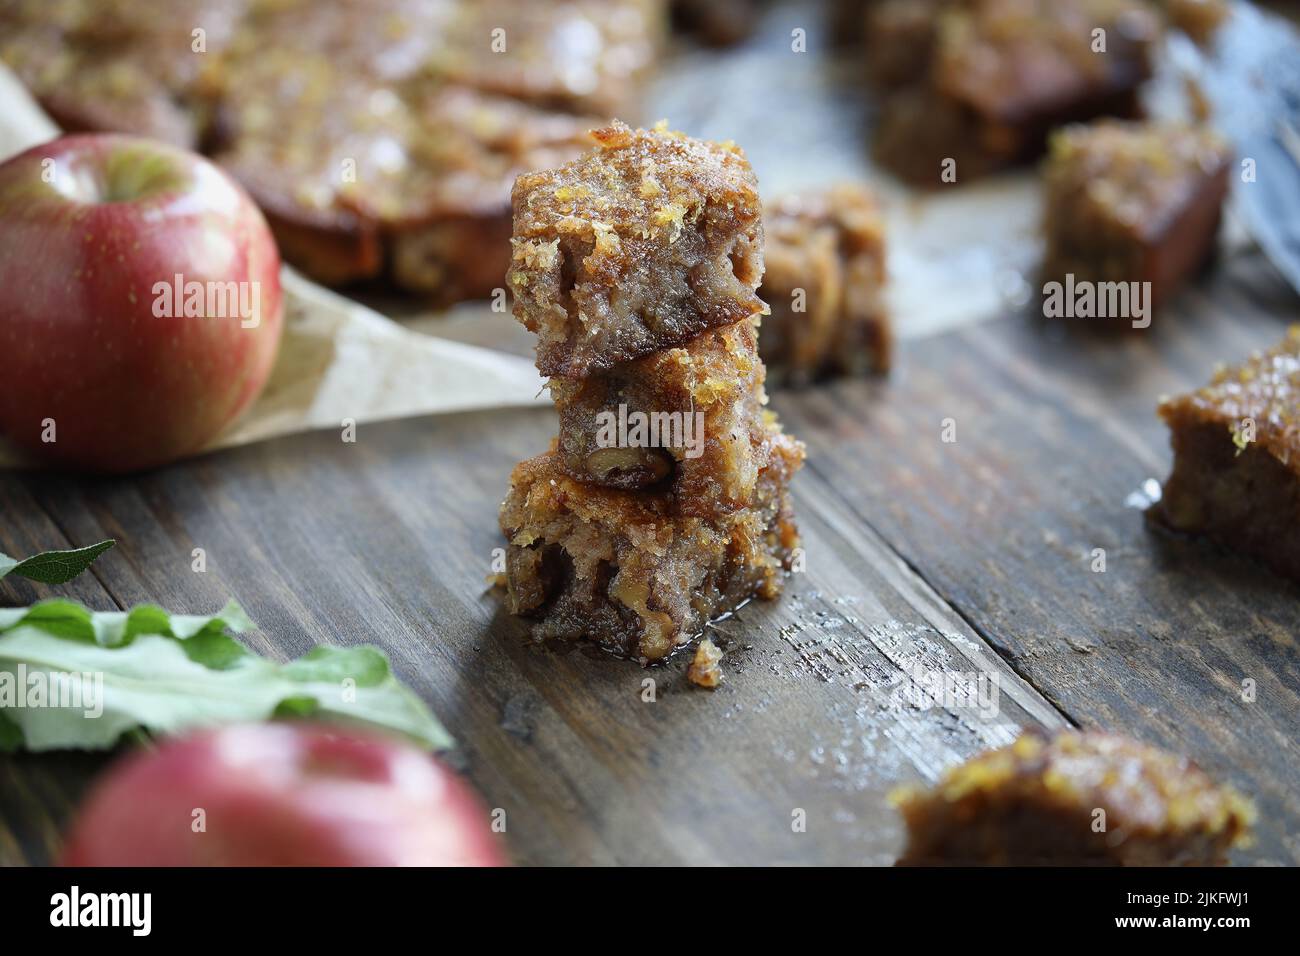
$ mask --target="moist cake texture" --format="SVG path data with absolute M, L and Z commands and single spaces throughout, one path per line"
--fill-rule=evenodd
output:
M 1093 282 L 1150 282 L 1153 306 L 1167 301 L 1213 254 L 1232 155 L 1225 141 L 1209 129 L 1182 124 L 1104 120 L 1088 125 L 1070 126 L 1055 133 L 1044 169 L 1046 255 L 1043 278 L 1060 279 L 1069 274 Z
M 516 300 L 515 315 L 538 336 L 537 365 L 543 375 L 577 378 L 687 342 L 703 331 L 760 314 L 765 309 L 755 290 L 762 273 L 762 223 L 756 179 L 741 151 L 732 144 L 705 143 L 662 128 L 647 132 L 616 123 L 593 132 L 599 149 L 563 167 L 520 176 L 513 190 L 514 222 L 513 257 L 509 281 Z
M 786 196 L 765 208 L 765 270 L 760 295 L 772 311 L 762 322 L 760 348 L 764 361 L 781 380 L 798 383 L 836 374 L 887 373 L 892 361 L 893 334 L 884 296 L 886 273 L 884 222 L 873 194 L 861 185 L 841 184 L 823 191 Z
M 706 624 L 754 597 L 774 599 L 781 590 L 782 573 L 799 541 L 786 486 L 804 458 L 802 446 L 785 436 L 774 436 L 774 457 L 761 475 L 747 508 L 708 518 L 681 516 L 671 492 L 617 490 L 573 480 L 552 451 L 516 466 L 499 519 L 509 541 L 506 562 L 508 604 L 513 613 L 535 617 L 534 638 L 590 639 L 621 655 L 647 662 L 663 659 L 705 629 Z
M 1218 785 L 1189 760 L 1119 736 L 1095 732 L 1064 731 L 1049 739 L 1029 732 L 1008 746 L 985 753 L 949 771 L 933 789 L 905 788 L 892 796 L 907 825 L 909 841 L 899 865 L 1106 865 L 1137 866 L 1214 865 L 1225 863 L 1228 849 L 1246 843 L 1256 815 L 1253 804 L 1230 787 Z
M 635 131 L 618 122 L 594 133 L 598 148 L 567 167 L 520 176 L 514 188 L 514 315 L 539 336 L 538 360 L 560 412 L 560 433 L 549 452 L 517 466 L 499 520 L 508 539 L 506 597 L 513 612 L 533 617 L 536 638 L 587 638 L 644 663 L 661 660 L 702 632 L 708 623 L 754 597 L 774 598 L 799 543 L 787 489 L 805 454 L 766 408 L 765 371 L 758 349 L 763 234 L 755 179 L 740 149 L 693 140 L 664 128 Z
M 1231 549 L 1255 557 L 1285 576 L 1300 582 L 1300 325 L 1292 327 L 1279 345 L 1240 364 L 1217 372 L 1209 385 L 1199 391 L 1161 401 L 1158 412 L 1170 429 L 1175 462 L 1160 500 L 1148 513 L 1157 524 L 1178 532 L 1202 534 Z
M 757 319 L 749 319 L 707 331 L 682 346 L 661 351 L 580 380 L 554 378 L 549 386 L 560 413 L 559 449 L 566 472 L 577 480 L 613 487 L 634 489 L 656 487 L 674 493 L 679 513 L 705 516 L 746 507 L 753 500 L 760 471 L 768 464 L 780 434 L 765 409 L 764 364 L 759 360 Z M 621 427 L 635 439 L 632 429 L 640 423 L 644 432 L 658 431 L 656 442 L 633 447 L 610 445 L 611 432 Z

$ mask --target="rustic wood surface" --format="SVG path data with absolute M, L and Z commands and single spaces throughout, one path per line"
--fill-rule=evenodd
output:
M 1236 256 L 1187 293 L 1144 334 L 1092 337 L 1011 310 L 992 322 L 901 344 L 897 371 L 886 381 L 851 381 L 773 396 L 788 429 L 808 443 L 809 463 L 794 488 L 809 563 L 778 603 L 755 602 L 715 628 L 727 681 L 714 693 L 687 684 L 684 657 L 648 671 L 585 648 L 536 647 L 486 584 L 507 477 L 516 460 L 542 450 L 557 428 L 552 410 L 480 413 L 361 426 L 353 444 L 328 431 L 222 452 L 132 478 L 91 479 L 45 474 L 0 474 L 0 551 L 15 555 L 118 538 L 88 574 L 60 588 L 0 581 L 0 605 L 16 605 L 59 594 L 105 610 L 150 601 L 183 612 L 213 611 L 234 596 L 261 627 L 246 638 L 257 651 L 285 660 L 319 642 L 379 644 L 460 742 L 454 759 L 490 806 L 506 809 L 509 850 L 520 863 L 890 863 L 902 846 L 901 826 L 885 797 L 896 784 L 934 780 L 945 768 L 1030 726 L 1078 725 L 1119 731 L 1184 753 L 1256 798 L 1262 813 L 1256 846 L 1233 855 L 1237 863 L 1300 863 L 1300 588 L 1202 543 L 1167 539 L 1148 530 L 1132 493 L 1169 470 L 1168 435 L 1153 414 L 1158 396 L 1204 384 L 1213 366 L 1274 343 L 1300 314 L 1296 296 L 1258 254 Z M 0 755 L 0 864 L 48 863 L 57 857 L 60 832 L 91 782 L 115 754 Z M 473 309 L 418 326 L 476 344 L 526 351 L 526 333 Z M 919 684 L 939 670 L 994 675 L 1000 692 L 996 714 L 967 701 L 928 701 Z M 770 99 L 718 93 L 670 115 L 682 126 L 707 133 L 710 116 L 732 132 L 738 102 L 772 126 Z M 774 141 L 768 159 L 791 153 L 790 180 L 838 172 L 836 152 L 786 149 Z M 856 94 L 832 118 L 848 158 L 862 155 Z M 822 115 L 790 111 L 777 126 L 796 139 Z M 786 45 L 789 24 L 774 19 L 765 42 Z M 206 550 L 207 571 L 191 571 L 193 548 Z M 1105 549 L 1106 572 L 1092 570 L 1095 548 Z M 1257 697 L 1243 700 L 1242 681 L 1255 681 Z M 642 699 L 645 680 L 655 681 L 655 701 Z M 958 440 L 941 440 L 948 417 Z
M 15 605 L 59 592 L 105 610 L 150 600 L 178 610 L 209 611 L 235 596 L 262 628 L 249 639 L 258 651 L 285 659 L 320 641 L 379 644 L 462 744 L 457 760 L 491 806 L 506 809 L 511 853 L 529 863 L 890 863 L 903 837 L 885 796 L 897 783 L 933 779 L 946 767 L 1031 725 L 1105 727 L 1178 750 L 1255 796 L 1262 809 L 1259 841 L 1238 862 L 1292 862 L 1300 858 L 1299 660 L 1300 590 L 1212 547 L 1154 536 L 1125 498 L 1168 468 L 1167 435 L 1152 413 L 1157 396 L 1203 382 L 1212 366 L 1277 340 L 1297 301 L 1260 258 L 1235 259 L 1157 320 L 1153 333 L 1107 338 L 1074 334 L 1021 315 L 905 345 L 894 377 L 778 394 L 773 401 L 792 431 L 809 443 L 809 464 L 794 486 L 809 562 L 780 602 L 752 604 L 718 627 L 727 682 L 712 694 L 686 684 L 683 657 L 650 671 L 585 649 L 534 647 L 485 583 L 497 537 L 496 510 L 512 463 L 544 446 L 556 427 L 551 410 L 473 414 L 360 427 L 355 445 L 328 431 L 223 452 L 133 478 L 101 480 L 42 474 L 0 475 L 0 549 L 14 555 L 116 537 L 120 544 L 74 584 L 55 589 L 5 581 L 0 600 Z M 54 754 L 0 758 L 0 861 L 43 863 L 57 852 L 59 830 L 106 755 Z M 997 674 L 1001 693 L 996 716 L 960 701 L 931 706 L 910 690 L 934 669 Z M 191 571 L 192 548 L 206 549 L 207 572 Z M 957 442 L 942 442 L 942 419 L 955 420 Z M 1090 570 L 1096 547 L 1106 549 L 1107 571 Z M 1242 701 L 1242 679 L 1257 681 L 1256 701 Z M 656 681 L 656 701 L 642 701 L 644 679 Z M 791 827 L 802 809 L 807 832 Z

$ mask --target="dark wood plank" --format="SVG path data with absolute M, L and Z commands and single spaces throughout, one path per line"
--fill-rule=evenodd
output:
M 190 611 L 210 610 L 234 595 L 262 627 L 252 644 L 277 657 L 297 655 L 318 641 L 379 643 L 462 743 L 462 763 L 490 805 L 506 809 L 512 849 L 521 860 L 538 863 L 889 863 L 902 837 L 884 797 L 900 781 L 926 779 L 980 749 L 1012 739 L 1023 725 L 1059 725 L 1063 719 L 1026 686 L 813 474 L 799 480 L 799 504 L 810 570 L 793 578 L 787 600 L 752 605 L 717 629 L 728 650 L 728 682 L 713 694 L 685 683 L 683 658 L 650 671 L 594 653 L 536 648 L 485 585 L 492 549 L 500 544 L 495 513 L 514 459 L 545 444 L 556 423 L 552 412 L 541 410 L 454 416 L 360 428 L 356 445 L 324 432 L 222 453 L 134 479 L 19 478 L 74 535 L 116 533 L 123 553 L 103 574 L 108 589 L 124 605 L 147 600 Z M 967 704 L 930 708 L 895 693 L 916 684 L 912 667 L 995 673 L 1001 705 L 985 717 Z M 189 570 L 193 547 L 206 548 L 208 571 Z M 807 833 L 791 831 L 796 808 L 807 812 Z M 656 702 L 641 701 L 645 679 L 656 681 Z
M 1261 811 L 1260 839 L 1249 860 L 1300 861 L 1300 662 L 1300 589 L 1250 563 L 1196 542 L 1168 540 L 1151 532 L 1127 498 L 1148 479 L 1164 480 L 1170 465 L 1167 432 L 1153 413 L 1158 396 L 1204 385 L 1215 362 L 1235 360 L 1281 339 L 1287 315 L 1296 316 L 1295 298 L 1258 259 L 1251 256 L 1228 265 L 1211 283 L 1191 290 L 1171 314 L 1158 318 L 1153 333 L 1118 338 L 1069 333 L 1019 315 L 903 348 L 899 373 L 886 387 L 850 382 L 801 396 L 779 396 L 777 404 L 791 430 L 809 441 L 811 469 L 828 479 L 858 515 L 897 549 L 1048 699 L 1080 723 L 1117 730 L 1191 755 L 1212 773 L 1231 780 L 1258 799 Z M 1106 549 L 1106 573 L 1091 570 L 1094 548 Z M 956 421 L 956 443 L 941 441 L 945 417 Z M 1243 701 L 1242 681 L 1256 681 L 1256 701 Z

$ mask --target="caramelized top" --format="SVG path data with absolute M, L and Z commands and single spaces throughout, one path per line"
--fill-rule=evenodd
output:
M 1232 158 L 1226 141 L 1209 129 L 1175 123 L 1134 122 L 1103 120 L 1087 125 L 1071 125 L 1056 132 L 1050 141 L 1050 152 L 1044 171 L 1049 203 L 1059 215 L 1063 204 L 1069 202 L 1073 216 L 1087 222 L 1095 218 L 1124 224 L 1143 236 L 1158 236 L 1212 176 L 1218 174 Z
M 323 57 L 347 76 L 389 80 L 421 74 L 436 82 L 451 82 L 561 108 L 609 114 L 625 102 L 638 75 L 654 61 L 662 29 L 662 6 L 655 0 L 566 0 L 547 4 L 530 0 L 230 0 L 168 0 L 165 14 L 141 0 L 6 0 L 0 7 L 0 37 L 21 35 L 22 43 L 0 44 L 0 51 L 42 95 L 61 79 L 109 68 L 150 80 L 156 94 L 176 93 L 209 63 L 233 36 L 245 51 L 254 48 L 274 66 L 308 53 Z M 193 31 L 204 30 L 205 50 L 193 50 Z
M 635 130 L 617 121 L 591 133 L 598 147 L 563 167 L 520 175 L 512 193 L 514 213 L 513 262 L 508 279 L 516 298 L 514 315 L 538 336 L 538 369 L 545 375 L 577 379 L 685 342 L 708 329 L 743 320 L 766 310 L 755 291 L 762 274 L 762 228 L 757 181 L 742 151 L 732 143 L 710 143 L 669 131 L 662 122 L 652 131 Z
M 1255 443 L 1300 476 L 1300 324 L 1291 327 L 1281 343 L 1264 353 L 1257 353 L 1239 365 L 1218 370 L 1209 385 L 1197 392 L 1161 401 L 1159 414 L 1172 426 L 1180 420 L 1216 423 L 1244 450 L 1249 439 L 1246 430 L 1247 418 L 1254 423 Z
M 352 2 L 321 6 L 304 0 L 254 0 L 257 4 L 221 65 L 218 156 L 263 202 L 285 218 L 337 229 L 356 216 L 388 225 L 416 224 L 448 215 L 505 215 L 511 183 L 521 171 L 571 158 L 581 150 L 591 119 L 550 112 L 510 98 L 447 82 L 447 71 L 434 68 L 451 36 L 473 12 L 452 0 L 374 0 L 364 8 Z M 499 62 L 518 62 L 527 53 L 524 35 L 508 36 Z M 491 57 L 491 30 L 484 26 L 480 40 L 461 44 L 481 58 Z M 514 10 L 514 4 L 495 2 L 476 15 Z M 549 29 L 558 30 L 563 19 L 558 16 Z
M 882 212 L 874 194 L 863 186 L 853 183 L 839 183 L 826 189 L 785 195 L 768 205 L 765 212 L 765 231 L 770 253 L 778 243 L 797 247 L 807 242 L 811 233 L 829 227 L 835 230 L 840 253 L 846 257 L 877 248 L 884 242 L 885 224 Z
M 294 221 L 336 228 L 355 216 L 387 226 L 419 224 L 450 215 L 506 215 L 511 184 L 521 171 L 567 159 L 582 150 L 590 120 L 542 110 L 511 99 L 456 86 L 422 88 L 417 92 L 377 82 L 332 82 L 328 62 L 300 60 L 298 72 L 267 76 L 254 68 L 237 81 L 242 93 L 228 97 L 221 111 L 225 140 L 215 156 L 269 209 Z M 310 62 L 323 79 L 313 93 L 293 83 Z M 272 108 L 259 92 L 274 85 L 281 105 Z
M 246 6 L 246 0 L 170 0 L 164 15 L 154 5 L 126 0 L 6 0 L 0 4 L 0 56 L 62 125 L 76 129 L 109 130 L 145 135 L 190 148 L 197 146 L 201 124 L 202 77 L 229 43 Z
M 597 236 L 597 252 L 615 256 L 622 239 L 651 240 L 667 245 L 676 242 L 687 227 L 711 209 L 727 211 L 729 218 L 757 219 L 759 204 L 757 182 L 742 150 L 732 142 L 715 143 L 692 138 L 658 124 L 653 131 L 634 130 L 619 121 L 590 133 L 599 148 L 579 159 L 556 169 L 522 175 L 515 184 L 516 238 L 549 237 L 554 233 L 557 219 L 587 223 Z
M 1123 737 L 1097 732 L 1065 731 L 1048 740 L 1029 732 L 1012 744 L 980 755 L 947 772 L 932 792 L 904 791 L 894 798 L 904 812 L 935 802 L 954 804 L 983 795 L 998 801 L 1022 799 L 1088 812 L 1100 806 L 1112 816 L 1111 829 L 1157 835 L 1196 831 L 1214 834 L 1230 832 L 1243 841 L 1256 816 L 1253 804 L 1230 787 L 1217 785 L 1191 761 Z
M 0 53 L 60 121 L 73 127 L 134 132 L 214 152 L 272 212 L 294 222 L 351 232 L 361 218 L 388 224 L 420 223 L 444 214 L 505 215 L 511 183 L 520 171 L 552 165 L 578 155 L 589 127 L 603 120 L 544 111 L 555 109 L 607 113 L 631 93 L 635 80 L 657 53 L 659 5 L 653 0 L 329 0 L 168 0 L 165 13 L 140 0 L 3 0 L 0 4 Z
M 454 16 L 427 67 L 430 73 L 483 90 L 517 96 L 537 103 L 610 116 L 629 103 L 639 75 L 654 62 L 663 30 L 663 4 L 658 0 L 569 0 L 546 2 L 535 0 L 459 0 Z

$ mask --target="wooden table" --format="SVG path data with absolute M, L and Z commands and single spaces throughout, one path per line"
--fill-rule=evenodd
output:
M 752 604 L 716 629 L 727 651 L 725 685 L 710 694 L 686 683 L 682 657 L 649 671 L 587 650 L 534 647 L 485 583 L 499 535 L 495 516 L 513 462 L 544 447 L 556 427 L 552 410 L 476 413 L 360 427 L 355 445 L 330 432 L 304 435 L 204 457 L 134 478 L 101 480 L 34 474 L 0 474 L 0 551 L 18 555 L 116 537 L 120 544 L 77 581 L 56 590 L 8 580 L 0 590 L 6 605 L 59 594 L 108 610 L 150 600 L 179 611 L 212 611 L 233 595 L 262 628 L 248 639 L 258 652 L 287 659 L 320 642 L 379 644 L 461 743 L 457 759 L 491 807 L 505 808 L 511 851 L 524 863 L 890 863 L 902 844 L 900 824 L 885 797 L 897 783 L 934 779 L 945 767 L 1034 725 L 1111 728 L 1193 756 L 1206 770 L 1252 794 L 1260 805 L 1259 840 L 1237 862 L 1300 862 L 1300 589 L 1211 546 L 1155 536 L 1126 498 L 1168 469 L 1167 435 L 1152 413 L 1158 396 L 1203 383 L 1213 365 L 1275 342 L 1297 313 L 1296 296 L 1257 255 L 1236 258 L 1188 293 L 1145 334 L 1108 338 L 1077 334 L 1022 314 L 904 345 L 896 374 L 886 382 L 853 381 L 775 396 L 774 405 L 810 453 L 794 491 L 808 559 L 780 602 Z M 43 863 L 57 854 L 60 828 L 108 755 L 55 754 L 0 757 L 0 863 Z M 1000 691 L 995 714 L 960 700 L 936 701 L 915 691 L 936 669 L 995 676 Z M 193 548 L 206 549 L 207 572 L 191 571 Z M 956 422 L 956 442 L 941 441 L 945 418 Z M 1105 572 L 1093 571 L 1095 548 L 1105 549 Z M 1256 681 L 1256 699 L 1243 701 L 1244 679 Z M 656 682 L 655 702 L 642 699 L 645 680 Z
M 777 603 L 754 603 L 717 627 L 727 681 L 714 693 L 689 686 L 682 657 L 649 671 L 584 648 L 535 647 L 486 584 L 494 548 L 502 545 L 496 514 L 513 463 L 544 448 L 557 429 L 553 410 L 478 413 L 360 426 L 355 444 L 330 431 L 267 442 L 121 480 L 0 472 L 0 550 L 16 556 L 116 537 L 120 543 L 77 581 L 55 590 L 10 579 L 0 584 L 0 604 L 25 604 L 57 593 L 105 610 L 150 601 L 180 612 L 213 611 L 234 596 L 262 628 L 247 638 L 256 651 L 285 660 L 320 642 L 379 644 L 460 742 L 455 758 L 490 806 L 506 809 L 508 843 L 520 863 L 891 863 L 902 844 L 901 824 L 885 798 L 898 783 L 934 780 L 946 767 L 1035 725 L 1107 728 L 1182 752 L 1256 798 L 1261 812 L 1257 843 L 1236 861 L 1300 863 L 1300 588 L 1203 543 L 1167 539 L 1148 530 L 1133 494 L 1169 471 L 1168 435 L 1153 413 L 1158 396 L 1203 385 L 1215 364 L 1273 344 L 1300 314 L 1295 294 L 1257 253 L 1227 260 L 1144 333 L 1106 339 L 1020 314 L 901 345 L 897 370 L 887 381 L 851 381 L 773 396 L 788 429 L 808 443 L 808 464 L 794 485 L 808 563 Z M 654 108 L 695 132 L 732 136 L 749 145 L 768 187 L 862 166 L 862 97 L 852 63 L 840 90 L 798 58 L 755 57 L 740 49 L 729 67 L 712 52 L 675 64 Z M 0 863 L 47 863 L 58 851 L 60 829 L 109 754 L 0 755 Z M 943 671 L 996 680 L 997 708 L 928 696 L 921 688 Z M 528 349 L 522 330 L 448 319 L 424 327 L 481 344 Z M 789 53 L 790 24 L 816 26 L 798 6 L 772 12 L 754 44 Z M 838 156 L 800 146 L 800 136 L 831 143 Z M 206 551 L 207 571 L 191 571 L 193 548 Z M 945 418 L 954 422 L 956 442 L 942 441 Z

